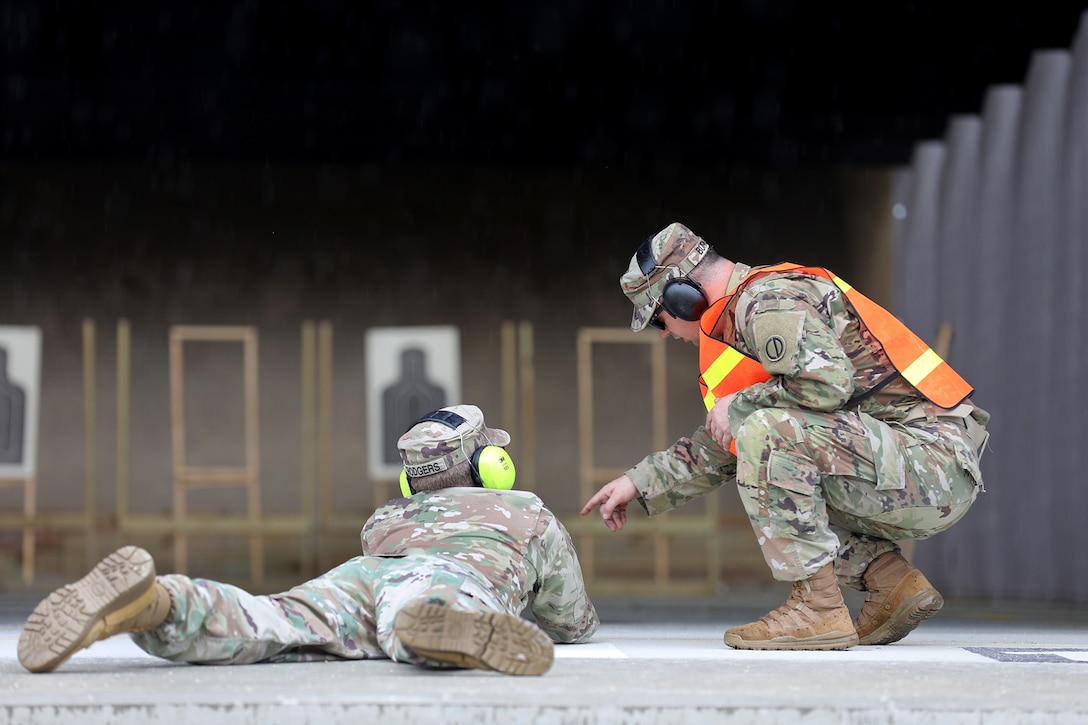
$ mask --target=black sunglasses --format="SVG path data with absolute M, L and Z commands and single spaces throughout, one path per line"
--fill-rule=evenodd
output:
M 666 327 L 664 323 L 660 318 L 663 311 L 665 311 L 663 305 L 658 305 L 658 306 L 652 315 L 647 324 L 661 331 L 665 331 Z

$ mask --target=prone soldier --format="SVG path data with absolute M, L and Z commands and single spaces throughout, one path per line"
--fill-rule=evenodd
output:
M 514 675 L 540 675 L 551 669 L 555 643 L 583 642 L 594 634 L 600 621 L 586 592 L 576 552 L 564 526 L 534 493 L 512 489 L 516 471 L 504 447 L 511 441 L 507 431 L 487 427 L 480 408 L 468 404 L 438 409 L 416 421 L 397 441 L 404 468 L 401 478 L 402 497 L 387 502 L 368 519 L 361 531 L 362 553 L 319 577 L 279 594 L 255 595 L 229 584 L 175 574 L 157 576 L 152 555 L 137 546 L 124 546 L 106 557 L 79 581 L 59 588 L 41 601 L 29 616 L 18 642 L 18 661 L 34 673 L 54 670 L 78 651 L 111 636 L 126 632 L 143 651 L 174 662 L 221 664 L 384 658 L 428 668 L 474 668 Z M 520 615 L 529 608 L 536 623 Z

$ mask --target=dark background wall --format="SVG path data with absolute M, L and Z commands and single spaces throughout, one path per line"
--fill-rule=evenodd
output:
M 817 4 L 787 0 L 730 0 L 712 3 L 614 0 L 507 3 L 277 1 L 174 2 L 3 0 L 4 113 L 0 119 L 0 150 L 9 158 L 120 156 L 152 161 L 197 158 L 279 160 L 300 158 L 378 162 L 564 163 L 631 174 L 675 174 L 743 162 L 783 166 L 906 163 L 915 140 L 941 135 L 949 114 L 978 110 L 988 84 L 1021 81 L 1032 49 L 1068 46 L 1084 3 L 1062 0 L 1000 9 L 966 0 Z

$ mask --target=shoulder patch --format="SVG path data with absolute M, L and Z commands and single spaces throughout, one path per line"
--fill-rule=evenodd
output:
M 752 320 L 752 328 L 755 339 L 754 352 L 767 372 L 776 375 L 788 374 L 798 369 L 797 355 L 800 345 L 805 315 L 799 311 L 788 311 L 782 310 L 764 312 L 754 316 Z

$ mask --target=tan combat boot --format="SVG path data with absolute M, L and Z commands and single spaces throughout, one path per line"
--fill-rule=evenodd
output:
M 24 667 L 33 672 L 44 672 L 53 670 L 78 651 L 98 641 L 120 633 L 145 631 L 156 628 L 164 621 L 171 607 L 171 595 L 156 579 L 154 560 L 148 552 L 138 547 L 126 546 L 107 556 L 79 581 L 57 589 L 40 602 L 28 618 L 18 642 L 18 659 Z
M 544 631 L 528 620 L 503 612 L 483 612 L 454 610 L 444 605 L 419 602 L 407 605 L 397 613 L 394 623 L 394 632 L 407 649 L 425 658 L 458 667 L 492 670 L 512 675 L 540 675 L 549 670 L 554 659 L 554 644 Z
M 740 649 L 779 650 L 834 650 L 850 648 L 858 643 L 858 638 L 837 582 L 832 564 L 827 564 L 808 579 L 795 582 L 790 595 L 785 603 L 756 622 L 729 629 L 725 634 L 724 640 L 727 645 Z
M 860 644 L 865 645 L 880 645 L 892 643 L 903 638 L 922 622 L 940 610 L 943 605 L 943 598 L 918 569 L 914 567 L 897 552 L 886 552 L 870 563 L 862 578 L 866 593 L 866 600 L 855 622 Z

